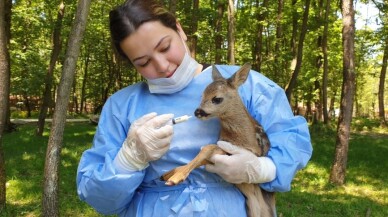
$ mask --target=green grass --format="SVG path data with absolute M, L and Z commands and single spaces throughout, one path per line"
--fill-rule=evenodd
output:
M 6 210 L 0 213 L 0 217 L 26 216 L 30 217 L 35 216 L 41 216 L 41 207 L 42 187 L 44 168 L 44 162 L 49 130 L 47 128 L 42 138 L 34 136 L 35 128 L 35 124 L 20 126 L 17 132 L 10 133 L 5 135 L 3 143 L 5 150 L 7 181 L 7 206 Z M 60 178 L 60 190 L 59 194 L 60 200 L 60 216 L 101 216 L 85 203 L 81 202 L 77 197 L 75 180 L 78 163 L 81 155 L 84 150 L 91 146 L 92 139 L 95 131 L 95 127 L 86 123 L 78 123 L 74 124 L 67 124 L 65 129 L 64 140 L 61 157 Z
M 334 157 L 336 133 L 332 128 L 327 128 L 321 125 L 310 127 L 311 131 L 314 150 L 311 160 L 306 168 L 298 172 L 295 178 L 290 192 L 277 194 L 277 203 L 279 216 L 289 217 L 290 216 L 306 216 L 323 217 L 340 216 L 359 217 L 363 216 L 384 217 L 388 217 L 388 162 L 385 157 L 388 156 L 388 130 L 379 128 L 377 121 L 371 123 L 367 121 L 358 119 L 354 121 L 352 128 L 353 132 L 350 139 L 348 157 L 346 180 L 346 184 L 342 186 L 336 186 L 329 183 L 330 168 Z M 367 128 L 374 131 L 366 131 Z
M 330 168 L 334 154 L 335 138 L 336 130 L 320 125 L 311 127 L 311 131 L 314 149 L 313 156 L 307 167 L 297 174 L 292 185 L 292 191 L 285 193 L 277 193 L 277 209 L 279 217 L 311 217 L 347 216 L 351 217 L 366 216 L 368 212 L 372 217 L 388 217 L 388 162 L 386 158 L 388 154 L 388 131 L 378 127 L 378 123 L 359 119 L 354 122 L 349 148 L 346 184 L 342 186 L 335 186 L 328 183 Z M 42 138 L 34 135 L 35 125 L 23 125 L 18 131 L 5 135 L 3 143 L 5 150 L 7 177 L 7 209 L 0 213 L 0 217 L 26 216 L 30 217 L 41 216 L 41 205 L 42 185 L 45 153 L 48 137 L 48 128 Z M 86 123 L 66 124 L 61 160 L 60 177 L 60 216 L 101 216 L 85 203 L 80 201 L 77 196 L 75 182 L 77 165 L 82 152 L 91 146 L 91 142 L 95 131 L 95 127 Z

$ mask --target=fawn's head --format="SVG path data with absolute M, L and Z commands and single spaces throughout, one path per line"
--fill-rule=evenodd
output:
M 212 74 L 213 82 L 207 86 L 202 96 L 202 100 L 199 108 L 195 109 L 195 117 L 202 119 L 208 119 L 212 117 L 216 117 L 223 118 L 226 114 L 230 114 L 234 112 L 233 110 L 238 108 L 235 104 L 241 104 L 241 100 L 238 91 L 238 87 L 246 81 L 249 72 L 251 68 L 251 65 L 246 63 L 235 73 L 231 77 L 227 79 L 223 78 L 221 74 L 213 64 Z

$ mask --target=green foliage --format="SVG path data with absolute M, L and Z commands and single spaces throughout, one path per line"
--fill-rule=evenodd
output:
M 11 119 L 17 119 L 34 118 L 38 118 L 39 115 L 37 111 L 31 112 L 31 117 L 28 117 L 28 112 L 26 111 L 11 111 Z
M 278 216 L 299 217 L 344 216 L 342 217 L 364 216 L 369 211 L 373 217 L 384 217 L 388 215 L 387 202 L 388 195 L 386 178 L 388 174 L 388 161 L 385 160 L 388 153 L 388 132 L 379 130 L 377 121 L 356 118 L 353 124 L 354 129 L 362 129 L 361 133 L 352 133 L 350 142 L 346 185 L 342 186 L 331 185 L 328 181 L 334 151 L 336 134 L 334 123 L 327 126 L 318 123 L 310 128 L 314 150 L 312 158 L 306 168 L 297 173 L 290 192 L 276 194 Z M 7 177 L 7 208 L 4 212 L 0 213 L 0 217 L 23 216 L 41 216 L 41 202 L 43 173 L 45 154 L 48 137 L 49 124 L 46 128 L 43 137 L 35 137 L 35 125 L 25 125 L 20 127 L 18 131 L 5 135 L 4 142 Z M 66 124 L 64 136 L 64 142 L 61 157 L 59 188 L 60 216 L 101 216 L 85 203 L 80 201 L 77 196 L 75 183 L 77 166 L 82 153 L 86 149 L 90 147 L 96 127 L 85 123 Z
M 262 1 L 240 0 L 235 3 L 236 32 L 235 52 L 236 64 L 241 65 L 246 62 L 255 63 L 259 27 L 263 27 L 262 38 L 261 65 L 260 72 L 276 82 L 282 87 L 286 87 L 291 77 L 291 63 L 294 56 L 291 46 L 291 40 L 295 35 L 295 43 L 298 44 L 304 5 L 304 1 L 285 1 L 282 15 L 278 21 L 278 2 L 271 0 L 265 8 Z M 111 94 L 128 85 L 142 80 L 138 73 L 126 62 L 115 56 L 111 45 L 109 29 L 109 11 L 124 1 L 97 1 L 92 4 L 80 54 L 77 64 L 77 70 L 72 91 L 74 105 L 80 105 L 81 99 L 97 111 L 90 110 L 86 112 L 97 112 Z M 11 94 L 29 97 L 42 97 L 44 80 L 47 71 L 52 48 L 52 35 L 57 16 L 59 1 L 39 1 L 13 1 L 10 51 L 11 57 Z M 193 1 L 177 1 L 176 15 L 189 38 L 196 36 L 198 40 L 196 57 L 200 63 L 214 63 L 216 52 L 221 54 L 221 64 L 227 64 L 228 32 L 227 1 L 215 1 L 205 0 L 199 2 L 199 10 L 193 10 Z M 382 28 L 377 30 L 361 29 L 356 31 L 356 63 L 357 79 L 356 110 L 357 116 L 373 116 L 377 103 L 376 88 L 382 60 L 382 45 L 388 28 Z M 309 15 L 308 30 L 304 44 L 302 66 L 293 98 L 304 104 L 316 101 L 320 98 L 316 84 L 322 85 L 323 68 L 317 66 L 318 61 L 322 64 L 322 49 L 318 43 L 323 33 L 325 2 L 321 6 L 319 1 L 312 1 Z M 337 1 L 331 1 L 331 7 L 328 23 L 328 98 L 335 98 L 335 107 L 338 108 L 342 82 L 342 22 Z M 62 50 L 54 74 L 53 92 L 58 85 L 68 38 L 76 9 L 76 1 L 65 1 L 65 14 L 61 31 L 62 39 Z M 220 3 L 224 4 L 221 30 L 217 33 L 215 28 L 218 17 L 218 7 Z M 192 19 L 195 14 L 198 18 L 198 28 L 194 33 L 192 27 Z M 220 50 L 215 48 L 215 39 L 220 36 L 222 41 Z M 276 35 L 278 26 L 282 30 L 280 36 Z M 171 1 L 164 0 L 163 2 L 167 7 Z M 379 18 L 384 21 L 385 16 Z M 385 90 L 388 91 L 388 83 Z

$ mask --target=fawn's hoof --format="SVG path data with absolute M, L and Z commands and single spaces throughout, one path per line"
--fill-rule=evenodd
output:
M 167 181 L 166 180 L 165 185 L 170 186 L 172 186 L 177 185 L 171 181 Z
M 171 186 L 176 185 L 182 182 L 186 179 L 187 175 L 186 175 L 182 173 L 178 171 L 180 170 L 174 169 L 162 175 L 161 179 L 164 180 L 166 185 Z

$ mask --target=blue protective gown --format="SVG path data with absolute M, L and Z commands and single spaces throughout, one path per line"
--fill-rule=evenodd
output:
M 206 216 L 216 217 L 227 216 L 246 216 L 244 197 L 234 185 L 227 183 L 216 174 L 207 172 L 203 167 L 194 170 L 183 183 L 173 187 L 165 186 L 164 181 L 160 181 L 161 175 L 173 168 L 187 163 L 192 160 L 204 145 L 218 142 L 220 126 L 219 121 L 215 119 L 204 121 L 199 120 L 194 117 L 188 121 L 175 125 L 173 138 L 168 152 L 158 160 L 150 162 L 149 167 L 142 171 L 128 172 L 117 171 L 112 163 L 126 137 L 131 124 L 140 117 L 151 112 L 156 112 L 160 114 L 173 113 L 176 117 L 184 115 L 192 115 L 200 102 L 202 93 L 207 85 L 212 82 L 210 66 L 200 74 L 195 77 L 188 86 L 181 91 L 173 94 L 150 94 L 147 84 L 143 82 L 129 86 L 115 93 L 107 100 L 102 111 L 92 147 L 84 152 L 80 161 L 77 173 L 77 188 L 79 197 L 103 214 L 117 214 L 130 217 Z M 312 154 L 312 148 L 307 123 L 303 117 L 293 115 L 283 89 L 258 72 L 251 71 L 247 80 L 239 89 L 240 95 L 249 112 L 258 122 L 262 124 L 268 135 L 272 146 L 268 154 L 275 164 L 277 169 L 277 178 L 271 182 L 260 184 L 264 190 L 282 192 L 290 190 L 291 182 L 296 172 L 306 166 Z M 229 77 L 240 68 L 236 66 L 220 66 L 216 66 L 224 77 Z

